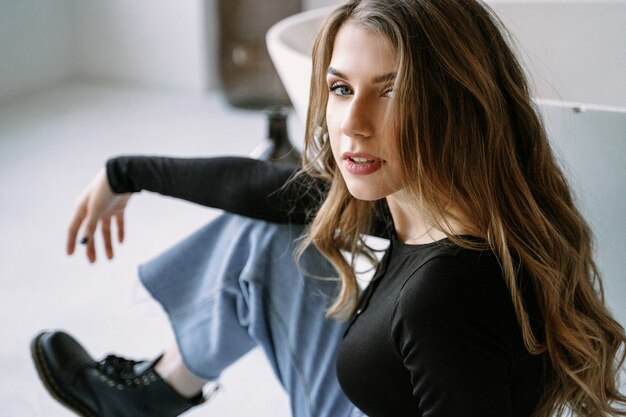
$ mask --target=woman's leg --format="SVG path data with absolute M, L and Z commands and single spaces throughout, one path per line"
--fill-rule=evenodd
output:
M 208 382 L 192 373 L 185 365 L 181 354 L 176 343 L 172 343 L 165 351 L 163 355 L 154 366 L 155 372 L 169 385 L 177 392 L 184 397 L 188 398 L 192 398 L 201 393 L 203 388 Z
M 345 397 L 338 384 L 335 372 L 335 358 L 344 328 L 344 324 L 325 318 L 325 312 L 337 290 L 337 281 L 320 279 L 336 275 L 333 269 L 314 249 L 307 250 L 298 266 L 293 257 L 296 241 L 302 231 L 300 227 L 272 224 L 229 215 L 223 215 L 154 260 L 140 268 L 141 281 L 168 313 L 185 366 L 201 379 L 216 380 L 222 371 L 257 345 L 262 348 L 278 378 L 289 395 L 294 416 L 321 417 L 351 416 L 355 409 Z
M 261 346 L 290 398 L 294 416 L 338 417 L 362 416 L 347 400 L 338 385 L 335 373 L 335 356 L 344 325 L 325 318 L 325 311 L 337 289 L 336 282 L 307 277 L 303 270 L 319 276 L 333 276 L 333 270 L 315 250 L 306 251 L 298 268 L 293 259 L 294 242 L 301 232 L 300 228 L 269 224 L 226 215 L 217 219 L 173 248 L 141 268 L 140 276 L 147 287 L 169 313 L 177 338 L 177 346 L 167 351 L 158 361 L 136 362 L 111 355 L 101 361 L 94 361 L 77 341 L 64 332 L 42 332 L 33 340 L 32 351 L 35 365 L 44 384 L 58 400 L 83 415 L 172 417 L 203 401 L 198 396 L 190 399 L 174 393 L 193 394 L 208 380 L 217 378 L 222 371 L 255 346 Z

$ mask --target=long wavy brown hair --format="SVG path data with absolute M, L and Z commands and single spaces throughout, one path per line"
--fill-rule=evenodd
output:
M 471 235 L 483 238 L 485 245 L 453 235 L 447 237 L 464 248 L 492 250 L 500 260 L 527 349 L 536 355 L 547 351 L 552 367 L 536 417 L 571 414 L 582 416 L 626 415 L 626 397 L 619 392 L 618 376 L 624 361 L 625 331 L 606 308 L 599 272 L 592 258 L 593 242 L 591 230 L 574 204 L 570 188 L 553 155 L 542 122 L 533 103 L 525 76 L 510 46 L 510 37 L 488 6 L 473 0 L 353 0 L 337 8 L 325 21 L 314 43 L 311 89 L 303 164 L 307 173 L 325 179 L 330 184 L 302 246 L 313 243 L 335 266 L 341 278 L 341 292 L 328 314 L 344 318 L 354 310 L 359 294 L 355 276 L 355 254 L 375 255 L 361 238 L 370 231 L 375 204 L 351 197 L 332 156 L 326 125 L 327 88 L 325 79 L 336 34 L 346 21 L 388 38 L 395 49 L 398 65 L 392 102 L 398 150 L 402 160 L 406 188 L 411 191 L 416 207 L 443 231 L 451 229 L 437 219 L 452 219 Z M 518 274 L 522 267 L 530 277 L 540 309 L 543 332 L 534 333 L 519 285 Z

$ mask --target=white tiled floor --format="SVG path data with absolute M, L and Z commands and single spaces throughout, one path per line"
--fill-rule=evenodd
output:
M 38 381 L 30 361 L 29 342 L 40 329 L 63 328 L 76 335 L 97 358 L 111 351 L 138 358 L 149 358 L 159 353 L 171 340 L 169 325 L 160 309 L 143 290 L 136 278 L 136 266 L 188 234 L 216 214 L 213 210 L 146 193 L 133 197 L 128 210 L 127 242 L 118 248 L 114 261 L 100 260 L 92 266 L 81 256 L 68 257 L 63 253 L 66 227 L 76 197 L 109 156 L 124 153 L 144 153 L 194 156 L 224 154 L 247 154 L 263 136 L 265 122 L 261 113 L 230 109 L 220 97 L 75 84 L 62 86 L 0 105 L 0 293 L 0 370 L 0 416 L 57 417 L 73 415 L 50 398 Z M 222 376 L 223 390 L 213 402 L 190 412 L 188 416 L 289 416 L 289 409 L 286 396 L 257 349 Z

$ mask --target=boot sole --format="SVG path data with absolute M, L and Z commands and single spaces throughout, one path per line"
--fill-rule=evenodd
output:
M 85 405 L 79 400 L 70 396 L 63 391 L 55 380 L 50 371 L 41 347 L 41 338 L 47 333 L 41 333 L 32 340 L 31 345 L 31 355 L 39 377 L 49 394 L 60 403 L 74 412 L 83 417 L 100 417 L 95 414 Z

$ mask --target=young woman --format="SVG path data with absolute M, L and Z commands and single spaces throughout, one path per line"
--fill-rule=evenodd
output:
M 122 213 L 126 198 L 112 194 L 149 189 L 264 220 L 293 224 L 285 227 L 226 215 L 144 268 L 142 281 L 170 314 L 180 350 L 169 355 L 185 362 L 174 368 L 209 380 L 257 343 L 263 347 L 292 400 L 294 415 L 325 416 L 359 415 L 380 416 L 543 416 L 572 414 L 580 416 L 626 415 L 617 379 L 624 357 L 624 331 L 605 308 L 600 280 L 592 256 L 591 232 L 573 203 L 569 187 L 555 161 L 522 72 L 495 17 L 484 4 L 471 0 L 353 0 L 335 10 L 324 23 L 313 50 L 313 73 L 303 171 L 289 180 L 290 172 L 259 162 L 240 159 L 185 160 L 134 157 L 113 159 L 84 195 L 70 231 L 70 253 L 81 224 L 85 222 L 89 259 L 96 257 L 92 237 L 100 220 L 110 255 L 110 215 Z M 85 415 L 122 415 L 103 406 L 102 398 L 124 398 L 124 411 L 137 404 L 158 404 L 161 415 L 176 415 L 192 403 L 165 411 L 164 396 L 150 396 L 150 389 L 128 391 L 122 370 L 133 377 L 141 374 L 134 363 L 117 358 L 95 363 L 68 335 L 45 333 L 36 338 L 32 350 L 45 383 Z M 391 242 L 369 287 L 360 294 L 354 274 L 355 254 L 375 255 L 362 238 L 367 234 L 387 235 Z M 98 378 L 76 371 L 70 376 L 90 389 L 73 387 L 63 375 L 69 366 L 55 365 L 69 350 Z M 142 367 L 157 370 L 147 379 L 162 377 L 180 394 L 186 378 L 167 378 L 167 355 Z M 310 247 L 315 246 L 340 275 L 340 284 L 313 278 L 299 279 L 305 274 L 328 276 L 331 271 Z M 328 313 L 348 320 L 345 324 L 323 317 L 327 296 L 337 290 L 338 295 Z M 306 224 L 297 265 L 290 254 L 301 231 L 294 223 Z M 233 188 L 206 189 L 199 179 Z M 100 378 L 120 390 L 117 394 L 97 384 Z

